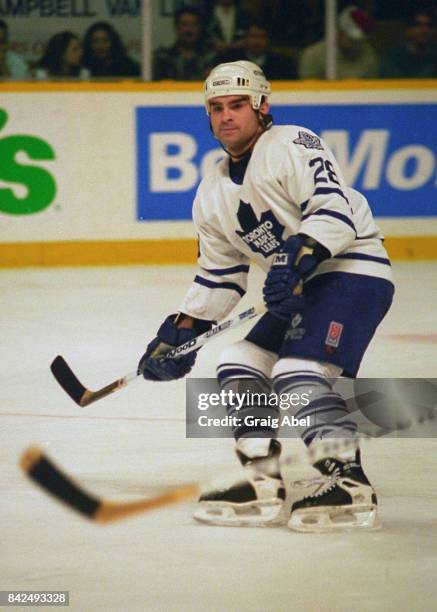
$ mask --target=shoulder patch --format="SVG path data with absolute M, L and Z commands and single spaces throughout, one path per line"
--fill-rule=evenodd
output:
M 306 149 L 316 149 L 323 150 L 323 146 L 322 146 L 320 138 L 314 135 L 304 131 L 298 131 L 298 137 L 292 143 L 303 145 Z

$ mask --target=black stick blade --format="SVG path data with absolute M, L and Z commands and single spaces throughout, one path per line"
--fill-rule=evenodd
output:
M 21 467 L 33 481 L 46 491 L 65 504 L 89 519 L 94 519 L 101 505 L 101 501 L 97 498 L 91 495 L 75 483 L 64 473 L 37 447 L 30 447 L 23 454 L 20 461 Z
M 50 366 L 50 368 L 56 380 L 64 390 L 77 404 L 81 406 L 81 402 L 87 390 L 77 378 L 63 357 L 58 355 L 53 361 Z

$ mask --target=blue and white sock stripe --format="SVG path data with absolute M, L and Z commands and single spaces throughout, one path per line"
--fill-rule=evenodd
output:
M 309 401 L 311 402 L 301 409 L 307 410 L 311 410 L 315 411 L 326 408 L 334 408 L 348 412 L 347 406 L 344 400 L 340 395 L 333 391 L 329 393 L 325 393 L 323 389 L 319 389 L 319 394 L 314 396 L 315 397 Z
M 271 393 L 271 382 L 260 369 L 235 363 L 226 363 L 220 365 L 217 370 L 217 376 L 222 389 L 231 389 L 240 394 L 247 393 L 247 397 L 241 397 L 242 405 L 237 408 L 238 405 L 230 405 L 226 406 L 228 415 L 238 417 L 239 424 L 232 427 L 233 435 L 236 440 L 244 436 L 267 438 L 276 437 L 277 431 L 268 425 L 268 417 L 277 418 L 279 414 L 279 406 L 275 405 L 271 406 L 261 397 L 265 395 L 267 399 Z M 264 420 L 253 421 L 249 424 L 244 421 L 246 416 L 260 417 Z M 255 400 L 259 403 L 254 404 Z
M 263 376 L 254 372 L 249 371 L 243 368 L 235 367 L 230 367 L 226 368 L 222 368 L 217 372 L 217 376 L 220 382 L 227 378 L 233 379 L 237 377 L 238 378 L 252 378 L 263 381 L 268 382 L 266 378 Z
M 340 406 L 334 406 L 330 405 L 325 407 L 317 407 L 310 405 L 300 409 L 296 414 L 296 418 L 304 418 L 309 416 L 317 418 L 321 415 L 330 415 L 329 421 L 334 421 L 339 418 L 341 418 L 349 414 L 349 412 L 346 407 Z
M 330 436 L 334 438 L 348 438 L 353 437 L 357 430 L 356 424 L 349 421 L 344 421 L 344 423 L 334 425 L 327 423 L 320 423 L 307 428 L 301 437 L 305 440 L 309 435 L 313 440 L 315 437 L 326 438 Z
M 357 430 L 356 424 L 351 421 L 345 421 L 336 425 L 327 423 L 315 425 L 308 428 L 302 433 L 302 440 L 307 446 L 317 438 L 322 439 L 331 438 L 351 438 L 355 437 Z
M 227 369 L 220 372 L 217 376 L 219 382 L 221 386 L 225 385 L 228 381 L 239 379 L 255 379 L 261 382 L 265 382 L 262 377 L 258 377 L 252 374 L 253 373 L 248 373 L 243 370 L 236 368 L 232 369 Z
M 277 380 L 287 379 L 293 382 L 297 379 L 305 379 L 309 377 L 315 379 L 322 384 L 323 383 L 328 384 L 326 385 L 331 386 L 327 378 L 320 374 L 316 372 L 309 370 L 303 370 L 299 371 L 297 370 L 292 372 L 286 372 L 276 375 L 273 379 L 274 383 Z
M 328 380 L 314 372 L 303 371 L 290 374 L 291 373 L 286 373 L 278 375 L 273 378 L 273 387 L 278 394 L 295 391 L 297 388 L 306 387 L 312 387 L 321 385 L 322 387 L 331 391 L 331 386 Z
M 232 380 L 239 378 L 253 378 L 261 381 L 270 388 L 270 384 L 264 372 L 253 367 L 235 363 L 225 363 L 219 365 L 217 369 L 217 377 L 221 385 L 226 382 L 227 379 Z
M 337 437 L 351 437 L 356 433 L 357 427 L 355 423 L 350 420 L 350 413 L 343 397 L 334 391 L 329 380 L 316 372 L 306 371 L 296 371 L 278 375 L 274 379 L 273 386 L 276 394 L 307 393 L 311 399 L 308 405 L 299 407 L 294 415 L 299 419 L 310 416 L 311 425 L 302 432 L 302 440 L 307 444 L 317 437 L 322 437 L 328 434 Z
M 340 420 L 349 417 L 349 412 L 343 399 L 338 394 L 333 393 L 320 396 L 311 402 L 308 406 L 303 407 L 295 414 L 296 418 L 310 417 L 312 423 L 312 427 L 330 424 L 331 428 L 335 429 L 338 427 L 343 428 L 345 421 Z M 307 429 L 304 434 L 306 434 Z
M 227 413 L 232 416 L 236 416 L 244 419 L 245 416 L 250 415 L 256 416 L 262 418 L 266 418 L 270 416 L 275 419 L 279 414 L 280 411 L 278 406 L 274 405 L 271 406 L 263 404 L 257 405 L 247 404 L 243 404 L 241 407 L 237 408 L 237 406 L 227 406 Z
M 334 423 L 326 422 L 316 424 L 306 428 L 302 436 L 303 437 L 310 435 L 315 432 L 319 432 L 323 429 L 328 430 L 332 433 L 337 434 L 346 430 L 352 433 L 356 433 L 357 429 L 356 423 L 349 420 L 348 420 L 338 422 Z
M 242 425 L 233 429 L 233 434 L 236 441 L 243 437 L 260 438 L 277 438 L 277 430 L 267 427 L 248 426 L 243 423 Z
M 249 373 L 252 373 L 267 380 L 267 377 L 265 373 L 261 370 L 252 366 L 247 365 L 245 364 L 230 362 L 225 362 L 227 363 L 222 363 L 217 367 L 217 371 L 219 371 L 223 368 L 229 368 L 227 367 L 238 368 L 243 369 Z

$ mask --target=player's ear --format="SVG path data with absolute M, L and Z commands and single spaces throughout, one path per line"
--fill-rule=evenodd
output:
M 263 101 L 262 101 L 259 109 L 260 113 L 264 115 L 268 114 L 270 107 L 269 103 L 267 99 L 263 99 Z

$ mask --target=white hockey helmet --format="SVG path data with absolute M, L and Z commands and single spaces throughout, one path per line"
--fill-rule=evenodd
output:
M 210 112 L 210 100 L 215 97 L 231 95 L 244 95 L 250 98 L 252 107 L 255 111 L 259 109 L 264 98 L 267 98 L 271 92 L 271 87 L 262 70 L 257 64 L 244 60 L 239 61 L 219 64 L 210 73 L 205 81 L 204 86 L 205 105 L 208 115 Z

